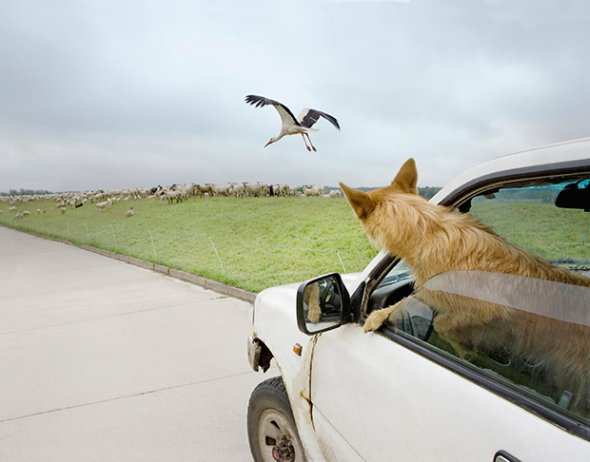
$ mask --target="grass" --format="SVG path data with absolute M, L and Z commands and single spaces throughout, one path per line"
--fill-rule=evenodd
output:
M 147 199 L 114 203 L 113 207 L 98 214 L 91 203 L 77 209 L 69 208 L 63 216 L 52 200 L 18 204 L 16 212 L 7 212 L 8 205 L 2 204 L 3 211 L 0 215 L 0 224 L 14 228 L 66 240 L 76 244 L 85 244 L 136 257 L 214 279 L 246 290 L 257 292 L 268 286 L 304 280 L 319 274 L 330 272 L 355 272 L 363 269 L 377 251 L 370 246 L 346 200 L 318 198 L 213 198 L 190 198 L 182 203 L 169 205 L 154 199 Z M 19 219 L 14 218 L 17 211 L 29 210 L 32 215 Z M 136 215 L 125 219 L 124 214 L 131 205 Z M 37 215 L 36 208 L 46 212 Z
M 557 208 L 552 204 L 542 203 L 531 201 L 489 201 L 485 200 L 474 200 L 471 213 L 493 228 L 497 233 L 513 243 L 547 260 L 569 259 L 590 259 L 590 239 L 589 214 L 582 210 Z

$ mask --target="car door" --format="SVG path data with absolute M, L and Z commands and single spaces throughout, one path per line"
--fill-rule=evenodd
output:
M 400 329 L 367 334 L 357 325 L 347 325 L 320 335 L 314 351 L 311 380 L 311 393 L 316 434 L 327 460 L 451 460 L 455 461 L 530 460 L 590 460 L 590 448 L 587 427 L 577 434 L 575 418 L 588 419 L 588 415 L 559 415 L 562 408 L 556 405 L 548 407 L 539 393 L 531 390 L 530 383 L 518 388 L 512 387 L 495 371 L 490 371 L 487 366 L 479 369 L 445 352 L 438 341 L 436 347 Z M 414 300 L 413 309 L 423 315 L 424 305 Z M 578 288 L 577 296 L 588 297 L 589 288 Z M 569 432 L 560 427 L 569 426 Z M 430 338 L 437 333 L 430 331 Z

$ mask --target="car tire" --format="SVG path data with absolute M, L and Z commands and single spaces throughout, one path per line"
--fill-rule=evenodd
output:
M 256 462 L 304 462 L 305 458 L 288 397 L 281 376 L 265 380 L 254 389 L 251 395 L 248 408 L 247 419 L 248 437 L 252 456 Z

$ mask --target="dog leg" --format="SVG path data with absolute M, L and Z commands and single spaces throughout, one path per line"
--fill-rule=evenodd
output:
M 308 314 L 308 320 L 312 323 L 318 323 L 321 317 L 321 310 L 319 306 L 317 305 L 310 305 L 310 306 Z
M 395 323 L 394 319 L 392 315 L 399 306 L 401 302 L 396 303 L 396 304 L 386 308 L 378 310 L 372 312 L 364 323 L 363 328 L 364 332 L 370 332 L 378 330 L 382 325 L 385 322 L 391 317 L 390 322 Z
M 319 287 L 317 283 L 313 283 L 308 286 L 305 290 L 304 295 L 304 301 L 309 305 L 309 310 L 307 316 L 308 321 L 312 323 L 316 323 L 320 320 L 322 312 L 319 302 Z

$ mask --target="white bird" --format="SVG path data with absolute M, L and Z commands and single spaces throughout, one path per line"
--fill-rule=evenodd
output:
M 300 134 L 303 138 L 306 147 L 308 151 L 318 151 L 312 143 L 308 133 L 312 130 L 312 126 L 322 117 L 326 119 L 340 131 L 340 127 L 337 119 L 329 114 L 313 109 L 305 108 L 301 113 L 298 121 L 288 107 L 281 103 L 261 96 L 253 95 L 248 95 L 244 98 L 246 103 L 259 107 L 270 105 L 274 106 L 281 118 L 282 124 L 280 133 L 275 137 L 270 138 L 264 147 L 276 142 L 286 135 L 291 135 Z

